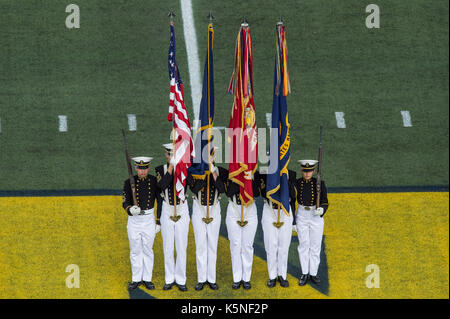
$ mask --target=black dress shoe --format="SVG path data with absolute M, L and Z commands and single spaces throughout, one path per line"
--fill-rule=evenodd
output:
M 208 281 L 209 287 L 213 290 L 218 290 L 219 288 L 217 284 L 215 283 L 209 283 Z
M 251 285 L 250 282 L 243 282 L 243 288 L 247 290 L 250 289 L 251 289 Z
M 141 283 L 142 282 L 133 282 L 135 281 L 132 282 L 128 284 L 128 288 L 129 290 L 133 290 L 137 288 Z
M 272 288 L 276 286 L 276 279 L 269 279 L 267 283 L 267 286 L 270 288 Z
M 188 290 L 186 285 L 181 285 L 177 284 L 178 289 L 183 292 Z
M 317 276 L 310 276 L 311 281 L 315 284 L 318 285 L 320 285 L 321 281 L 319 277 L 320 276 L 315 275 Z
M 165 284 L 163 287 L 163 290 L 169 290 L 171 289 L 174 284 L 175 286 L 175 282 L 169 284 Z
M 143 281 L 144 286 L 148 289 L 151 290 L 155 289 L 155 287 L 153 283 L 149 281 Z
M 198 291 L 203 289 L 205 284 L 205 282 L 201 283 L 203 282 L 198 282 L 195 286 L 195 290 L 196 290 Z
M 241 285 L 242 282 L 234 282 L 232 285 L 232 289 L 239 289 Z
M 302 274 L 299 280 L 299 284 L 300 286 L 304 286 L 307 282 L 309 278 L 309 275 Z
M 278 281 L 280 282 L 280 286 L 283 287 L 289 287 L 289 282 L 282 277 L 283 276 L 278 276 Z

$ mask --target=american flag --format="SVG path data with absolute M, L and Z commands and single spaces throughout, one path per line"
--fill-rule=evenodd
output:
M 185 194 L 184 190 L 186 185 L 187 171 L 191 164 L 191 157 L 194 156 L 193 151 L 193 144 L 191 136 L 190 123 L 186 107 L 184 103 L 184 95 L 183 86 L 176 60 L 175 38 L 174 27 L 171 23 L 170 28 L 170 42 L 168 58 L 168 63 L 170 83 L 170 98 L 168 120 L 173 123 L 173 128 L 172 137 L 175 142 L 174 152 L 175 160 L 175 165 L 174 169 L 175 173 L 175 186 L 178 197 L 183 201 L 185 198 Z

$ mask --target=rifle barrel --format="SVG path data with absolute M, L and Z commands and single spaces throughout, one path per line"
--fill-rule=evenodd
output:
M 321 174 L 322 154 L 322 126 L 320 126 L 320 137 L 319 141 L 318 160 L 317 179 L 316 190 L 317 188 L 316 204 L 316 208 L 319 208 L 320 206 L 321 185 Z
M 136 194 L 135 182 L 134 177 L 132 170 L 130 158 L 128 149 L 126 137 L 124 129 L 122 129 L 123 137 L 124 137 L 125 153 L 128 171 L 130 183 L 131 190 L 132 192 L 133 204 L 136 206 L 138 206 Z

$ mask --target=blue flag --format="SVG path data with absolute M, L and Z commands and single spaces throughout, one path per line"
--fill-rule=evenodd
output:
M 209 24 L 208 29 L 208 48 L 205 61 L 203 83 L 201 104 L 200 102 L 199 118 L 200 126 L 196 133 L 195 146 L 195 159 L 194 157 L 189 171 L 193 176 L 195 178 L 204 178 L 206 172 L 209 172 L 209 155 L 212 149 L 211 141 L 214 116 L 214 88 L 213 65 L 213 46 L 214 30 L 212 24 Z
M 288 174 L 288 166 L 290 159 L 290 141 L 288 115 L 286 97 L 290 90 L 289 75 L 287 65 L 287 49 L 284 31 L 284 26 L 277 26 L 277 53 L 275 61 L 274 76 L 274 84 L 271 131 L 270 146 L 271 151 L 276 149 L 276 154 L 270 154 L 269 159 L 269 169 L 272 170 L 268 172 L 266 186 L 267 196 L 272 202 L 277 203 L 284 212 L 289 216 L 289 197 Z

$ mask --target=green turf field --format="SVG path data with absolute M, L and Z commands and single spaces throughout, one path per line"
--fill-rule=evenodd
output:
M 365 25 L 367 2 L 356 0 L 218 1 L 192 0 L 200 67 L 202 71 L 206 49 L 208 14 L 211 9 L 215 17 L 214 63 L 215 69 L 215 125 L 227 127 L 233 98 L 226 92 L 232 72 L 236 37 L 243 16 L 247 16 L 253 40 L 255 106 L 258 127 L 266 128 L 266 113 L 271 113 L 275 40 L 274 30 L 280 14 L 285 21 L 292 92 L 287 99 L 291 129 L 291 169 L 295 169 L 298 158 L 316 158 L 320 124 L 324 127 L 323 176 L 330 190 L 330 211 L 327 215 L 321 275 L 326 283 L 322 288 L 297 287 L 298 259 L 293 236 L 288 272 L 292 288 L 288 293 L 279 289 L 272 295 L 265 289 L 266 265 L 261 230 L 257 233 L 255 244 L 254 283 L 262 295 L 237 295 L 228 287 L 230 278 L 229 250 L 224 223 L 221 230 L 220 247 L 225 263 L 220 272 L 220 298 L 448 298 L 448 175 L 449 171 L 448 46 L 448 0 L 376 1 L 381 10 L 380 29 L 367 29 Z M 126 230 L 126 216 L 120 206 L 121 187 L 127 175 L 121 129 L 128 129 L 127 114 L 136 114 L 138 130 L 126 132 L 131 156 L 144 155 L 154 157 L 154 166 L 164 163 L 162 144 L 168 142 L 171 125 L 168 121 L 169 83 L 167 66 L 169 39 L 168 11 L 174 9 L 177 46 L 177 59 L 184 85 L 186 105 L 193 123 L 193 110 L 188 63 L 180 1 L 116 0 L 75 1 L 80 8 L 80 29 L 66 29 L 66 2 L 56 1 L 0 0 L 0 193 L 0 284 L 0 298 L 123 298 L 148 297 L 147 292 L 131 296 L 125 288 L 130 276 Z M 202 298 L 208 296 L 194 294 L 195 247 L 191 231 L 188 265 L 189 295 L 154 293 L 155 298 Z M 67 289 L 64 284 L 66 265 L 80 264 L 83 289 Z M 380 264 L 381 289 L 367 289 L 365 267 L 371 263 Z M 155 284 L 161 289 L 163 273 L 161 239 L 155 242 Z M 68 132 L 58 132 L 58 115 L 67 115 Z M 335 112 L 345 112 L 346 128 L 337 128 Z M 406 110 L 411 114 L 412 127 L 403 127 L 401 112 Z M 67 195 L 112 195 L 71 197 Z M 227 204 L 222 198 L 222 212 Z
M 192 1 L 201 69 L 204 63 L 209 9 L 213 10 L 215 17 L 215 47 L 216 126 L 227 126 L 232 100 L 226 92 L 233 65 L 235 41 L 241 18 L 245 15 L 248 19 L 253 39 L 255 101 L 258 127 L 266 127 L 265 114 L 271 112 L 274 50 L 274 26 L 280 14 L 286 25 L 292 93 L 287 99 L 291 128 L 291 168 L 295 168 L 295 159 L 316 156 L 319 125 L 324 125 L 324 174 L 330 186 L 448 185 L 448 1 L 379 1 L 381 29 L 366 29 L 365 3 L 361 1 L 285 1 L 282 6 L 260 1 Z M 168 89 L 167 55 L 169 36 L 167 12 L 172 8 L 176 13 L 177 57 L 185 87 L 187 105 L 193 121 L 188 67 L 185 50 L 181 9 L 178 1 L 77 1 L 80 8 L 80 29 L 66 29 L 65 3 L 58 1 L 33 2 L 3 0 L 0 4 L 1 13 L 0 28 L 4 31 L 0 41 L 0 111 L 1 131 L 0 190 L 43 189 L 119 189 L 126 174 L 122 148 L 121 128 L 127 128 L 127 114 L 137 114 L 137 131 L 128 133 L 131 154 L 149 154 L 159 164 L 163 159 L 161 143 L 168 141 L 170 125 L 167 121 Z M 413 127 L 404 128 L 400 110 L 410 110 Z M 58 132 L 58 118 L 60 114 L 68 116 L 68 132 Z M 337 129 L 335 113 L 345 112 L 346 129 Z

